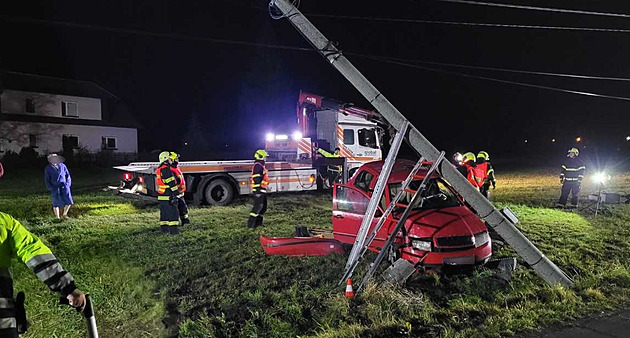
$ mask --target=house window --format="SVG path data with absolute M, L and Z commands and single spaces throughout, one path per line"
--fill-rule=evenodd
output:
M 25 100 L 25 112 L 28 113 L 35 113 L 35 107 L 33 99 L 28 98 L 26 99 Z
M 117 139 L 114 137 L 102 137 L 102 149 L 110 149 L 114 150 L 117 149 Z
M 63 135 L 62 138 L 62 146 L 64 150 L 67 150 L 79 148 L 79 140 L 78 136 L 74 135 Z
M 79 117 L 78 106 L 77 102 L 72 102 L 62 101 L 62 116 L 67 117 Z
M 37 140 L 37 135 L 31 134 L 29 136 L 29 147 L 34 148 L 38 147 Z
M 347 145 L 352 145 L 355 143 L 354 138 L 354 130 L 352 129 L 344 129 L 343 132 L 343 143 Z

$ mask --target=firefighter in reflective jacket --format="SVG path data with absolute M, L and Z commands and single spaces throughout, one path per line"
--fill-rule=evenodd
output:
M 171 165 L 171 169 L 175 175 L 179 196 L 178 194 L 177 204 L 179 215 L 180 220 L 182 225 L 190 224 L 189 215 L 189 210 L 185 200 L 184 195 L 186 191 L 186 182 L 183 174 L 181 170 L 178 166 L 180 154 L 174 152 L 170 152 Z
M 253 228 L 263 225 L 263 216 L 267 208 L 267 199 L 266 194 L 269 182 L 268 173 L 265 164 L 265 159 L 268 154 L 265 150 L 259 149 L 254 153 L 255 162 L 252 169 L 251 176 L 251 186 L 253 198 L 253 206 L 248 221 L 248 227 Z
M 488 192 L 491 185 L 492 185 L 493 189 L 496 188 L 496 180 L 494 174 L 494 170 L 492 166 L 489 161 L 490 161 L 488 153 L 484 151 L 480 151 L 477 156 L 477 168 L 483 171 L 484 175 L 484 180 L 483 184 L 480 188 L 480 191 L 484 197 L 488 198 Z
M 458 171 L 476 188 L 479 189 L 483 184 L 484 179 L 484 175 L 483 171 L 478 168 L 476 164 L 476 158 L 473 152 L 468 152 L 463 155 L 462 162 L 461 166 L 457 167 Z
M 577 207 L 579 195 L 581 188 L 581 183 L 584 177 L 586 167 L 583 162 L 578 158 L 579 154 L 579 150 L 575 148 L 571 148 L 568 152 L 567 158 L 565 160 L 561 170 L 560 181 L 562 184 L 561 195 L 557 205 L 559 207 L 565 207 L 570 192 L 572 196 L 571 203 L 573 208 Z
M 36 236 L 31 233 L 13 217 L 0 211 L 0 337 L 18 337 L 18 333 L 25 333 L 27 326 L 22 304 L 13 300 L 13 283 L 9 269 L 13 257 L 24 263 L 51 290 L 59 293 L 61 297 L 67 298 L 71 306 L 83 310 L 85 303 L 85 294 L 77 289 L 73 278 L 60 264 L 49 248 Z
M 334 183 L 340 181 L 341 175 L 344 167 L 331 165 L 327 167 L 328 173 L 328 183 L 331 188 Z M 327 158 L 341 158 L 340 152 L 340 148 L 336 147 L 333 154 L 321 148 L 317 148 L 317 152 L 323 156 Z
M 164 151 L 159 154 L 160 165 L 156 171 L 156 183 L 158 187 L 158 201 L 160 213 L 160 219 L 159 221 L 161 232 L 164 233 L 178 234 L 179 216 L 178 208 L 177 206 L 179 193 L 176 178 L 171 166 L 172 162 L 169 151 Z

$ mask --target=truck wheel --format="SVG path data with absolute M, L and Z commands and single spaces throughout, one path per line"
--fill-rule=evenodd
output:
M 232 185 L 227 180 L 223 179 L 216 179 L 207 184 L 206 186 L 204 194 L 207 203 L 211 205 L 223 206 L 229 204 L 233 200 L 234 194 L 234 189 Z

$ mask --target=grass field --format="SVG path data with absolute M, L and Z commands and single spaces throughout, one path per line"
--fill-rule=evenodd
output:
M 252 231 L 244 226 L 250 207 L 246 198 L 230 206 L 191 208 L 193 226 L 185 227 L 179 237 L 159 234 L 156 207 L 138 205 L 97 189 L 117 181 L 117 173 L 107 170 L 75 171 L 73 175 L 75 203 L 70 220 L 58 223 L 53 218 L 41 171 L 9 173 L 0 180 L 0 211 L 12 214 L 46 242 L 76 279 L 79 287 L 93 295 L 102 337 L 150 337 L 165 336 L 196 337 L 229 336 L 266 337 L 316 336 L 327 337 L 437 336 L 452 337 L 501 336 L 630 304 L 630 205 L 619 205 L 611 209 L 611 215 L 595 217 L 586 214 L 549 209 L 560 191 L 557 176 L 553 169 L 498 173 L 499 182 L 492 199 L 498 205 L 511 207 L 521 219 L 520 228 L 545 254 L 576 281 L 574 289 L 547 286 L 531 269 L 519 266 L 510 284 L 503 284 L 492 278 L 490 271 L 481 269 L 467 276 L 416 276 L 404 289 L 373 283 L 356 299 L 349 301 L 343 297 L 343 286 L 336 285 L 345 263 L 346 256 L 295 258 L 265 256 L 258 242 L 258 235 L 289 236 L 297 224 L 321 228 L 331 228 L 331 202 L 327 193 L 281 195 L 270 198 L 266 227 Z M 81 317 L 58 301 L 23 265 L 15 263 L 13 268 L 16 291 L 26 290 L 28 316 L 33 325 L 25 337 L 77 337 L 85 330 Z M 630 174 L 617 176 L 612 183 L 617 191 L 630 192 Z M 500 247 L 494 257 L 514 256 L 510 248 Z M 593 192 L 596 187 L 585 182 L 584 193 Z M 364 263 L 358 272 L 360 276 L 367 268 Z

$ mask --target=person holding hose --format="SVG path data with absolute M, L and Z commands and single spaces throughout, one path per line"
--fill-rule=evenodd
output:
M 8 214 L 0 212 L 0 337 L 13 338 L 26 331 L 27 325 L 21 304 L 13 299 L 13 283 L 10 272 L 11 262 L 14 257 L 26 265 L 51 291 L 58 292 L 62 298 L 67 299 L 70 305 L 82 311 L 85 305 L 85 294 L 76 287 L 74 279 L 61 265 L 51 251 L 38 237 L 31 233 L 18 221 Z

